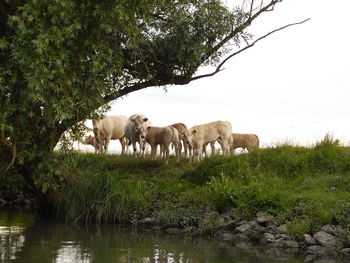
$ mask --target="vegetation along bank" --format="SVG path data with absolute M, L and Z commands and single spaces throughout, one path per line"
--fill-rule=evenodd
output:
M 50 195 L 58 215 L 72 221 L 123 222 L 149 228 L 155 231 L 165 231 L 171 234 L 196 235 L 209 235 L 242 248 L 248 248 L 257 244 L 273 248 L 281 248 L 285 251 L 307 253 L 310 258 L 321 256 L 331 256 L 350 257 L 350 148 L 342 146 L 334 139 L 327 137 L 322 141 L 310 148 L 285 144 L 275 147 L 260 149 L 247 154 L 232 156 L 215 156 L 208 158 L 197 164 L 190 164 L 184 160 L 178 163 L 172 158 L 167 166 L 162 160 L 153 161 L 148 157 L 144 159 L 135 159 L 130 156 L 85 154 L 78 153 L 57 155 L 62 162 L 62 174 L 65 179 Z

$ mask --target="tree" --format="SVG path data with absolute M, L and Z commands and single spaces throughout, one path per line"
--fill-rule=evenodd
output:
M 252 46 L 258 41 L 272 32 L 254 41 L 247 29 L 261 14 L 272 10 L 280 0 L 261 1 L 257 3 L 253 0 L 231 10 L 223 5 L 220 0 L 178 0 L 174 1 L 154 0 L 83 0 L 63 0 L 59 1 L 37 0 L 0 0 L 0 7 L 0 135 L 0 176 L 7 177 L 16 174 L 22 177 L 29 186 L 46 188 L 55 174 L 55 170 L 50 170 L 50 163 L 55 162 L 51 154 L 62 134 L 68 129 L 76 129 L 80 121 L 90 118 L 98 111 L 108 108 L 108 103 L 131 92 L 153 86 L 176 85 L 184 85 L 196 79 L 216 74 L 227 59 Z M 207 64 L 216 65 L 217 69 L 213 73 L 203 76 L 195 76 L 199 67 Z M 245 47 L 233 53 L 234 47 L 239 47 L 246 42 Z

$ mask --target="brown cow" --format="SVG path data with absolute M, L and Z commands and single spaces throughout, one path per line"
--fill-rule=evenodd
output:
M 186 144 L 185 134 L 187 130 L 187 126 L 185 124 L 181 123 L 176 123 L 171 125 L 169 126 L 171 126 L 177 129 L 177 130 L 179 134 L 179 142 L 180 140 L 179 147 L 179 151 L 181 154 L 182 148 L 183 145 L 185 156 L 186 159 L 189 154 L 190 156 L 190 150 L 187 143 Z M 182 145 L 181 143 L 182 141 Z
M 151 152 L 152 160 L 155 160 L 156 156 L 157 146 L 160 145 L 161 150 L 161 154 L 168 164 L 169 156 L 169 146 L 172 142 L 174 144 L 177 160 L 179 163 L 179 135 L 177 129 L 171 126 L 161 127 L 148 126 L 140 136 L 140 138 L 144 138 L 146 142 L 150 144 L 151 148 Z

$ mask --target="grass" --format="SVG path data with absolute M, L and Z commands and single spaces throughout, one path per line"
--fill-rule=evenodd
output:
M 264 211 L 288 221 L 290 232 L 299 237 L 302 233 L 317 231 L 322 225 L 332 223 L 345 225 L 350 223 L 350 148 L 341 146 L 338 141 L 326 136 L 324 140 L 310 148 L 285 144 L 280 146 L 262 149 L 246 154 L 231 156 L 214 156 L 192 165 L 184 160 L 178 165 L 173 157 L 167 166 L 161 160 L 153 161 L 149 158 L 135 159 L 130 156 L 84 154 L 62 155 L 63 163 L 76 179 L 60 189 L 55 197 L 58 211 L 70 220 L 89 220 L 98 221 L 135 222 L 146 217 L 154 217 L 161 226 L 195 226 L 206 225 L 205 229 L 210 229 L 205 218 L 208 212 L 215 215 L 235 208 L 248 219 L 253 218 L 257 211 Z

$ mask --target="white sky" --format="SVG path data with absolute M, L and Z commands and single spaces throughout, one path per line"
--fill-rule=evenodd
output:
M 244 133 L 254 133 L 259 136 L 262 146 L 268 146 L 287 141 L 304 145 L 310 145 L 320 140 L 328 133 L 341 140 L 344 144 L 349 145 L 350 139 L 350 100 L 350 35 L 349 0 L 285 0 L 276 6 L 275 11 L 264 14 L 251 27 L 250 31 L 257 37 L 284 25 L 310 18 L 308 22 L 278 32 L 259 42 L 253 47 L 233 58 L 224 65 L 225 70 L 212 77 L 198 80 L 184 86 L 168 86 L 168 93 L 159 87 L 150 88 L 132 93 L 114 102 L 111 110 L 108 115 L 124 115 L 129 116 L 135 113 L 141 113 L 147 116 L 155 126 L 164 126 L 183 121 L 188 127 L 217 120 L 227 120 L 232 124 L 233 132 Z M 115 141 L 109 148 L 119 147 Z M 204 72 L 212 71 L 205 67 Z

